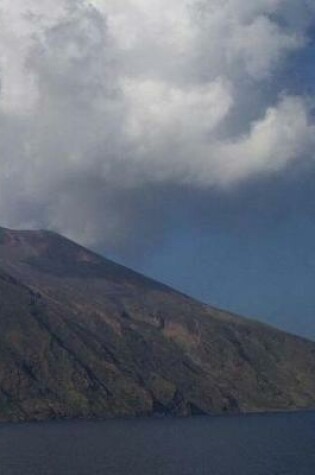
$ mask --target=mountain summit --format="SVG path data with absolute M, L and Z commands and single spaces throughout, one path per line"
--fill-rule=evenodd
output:
M 285 333 L 268 326 L 206 306 L 168 287 L 112 262 L 57 234 L 45 231 L 14 231 L 0 228 L 0 421 L 41 420 L 50 418 L 101 417 L 148 415 L 159 413 L 181 415 L 211 413 L 289 410 L 315 407 L 315 343 Z

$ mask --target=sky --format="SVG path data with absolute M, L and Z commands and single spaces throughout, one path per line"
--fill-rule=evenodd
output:
M 315 222 L 314 218 L 315 192 L 315 4 L 312 0 L 70 0 L 0 0 L 0 225 L 13 228 L 52 229 L 142 272 L 169 284 L 205 302 L 262 320 L 290 331 L 315 339 Z

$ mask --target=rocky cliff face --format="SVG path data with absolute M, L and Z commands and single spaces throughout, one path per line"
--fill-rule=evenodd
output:
M 284 410 L 315 407 L 315 344 L 272 328 L 201 304 L 165 286 L 105 259 L 56 234 L 43 231 L 14 231 L 0 229 L 0 420 L 39 420 L 48 418 L 136 416 L 158 413 L 179 415 L 209 413 Z

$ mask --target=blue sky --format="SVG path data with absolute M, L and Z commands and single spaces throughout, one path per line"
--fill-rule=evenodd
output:
M 123 261 L 140 271 L 179 289 L 205 302 L 249 317 L 256 318 L 294 333 L 315 339 L 315 320 L 314 316 L 315 302 L 314 284 L 315 280 L 315 225 L 314 214 L 315 192 L 315 175 L 309 172 L 291 180 L 283 179 L 274 183 L 262 183 L 246 190 L 238 191 L 228 198 L 216 197 L 219 210 L 207 209 L 203 214 L 177 225 L 171 237 L 166 239 L 154 252 L 144 253 L 139 261 L 139 255 L 125 257 Z
M 315 304 L 314 288 L 315 272 L 315 224 L 299 219 L 280 225 L 268 233 L 264 233 L 263 237 L 253 233 L 240 235 L 232 232 L 214 232 L 212 235 L 189 231 L 168 242 L 158 253 L 152 256 L 139 267 L 140 270 L 205 302 L 249 317 L 256 318 L 298 334 L 315 338 L 314 308 Z M 137 267 L 137 263 L 130 262 Z

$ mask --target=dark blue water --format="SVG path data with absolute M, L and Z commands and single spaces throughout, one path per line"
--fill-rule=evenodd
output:
M 71 422 L 17 425 L 0 425 L 0 475 L 164 475 L 315 475 L 315 413 L 289 414 L 257 415 L 225 417 L 199 417 L 179 420 L 173 419 L 96 422 Z

